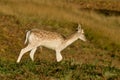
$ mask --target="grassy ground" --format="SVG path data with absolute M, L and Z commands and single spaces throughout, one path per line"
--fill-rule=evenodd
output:
M 113 1 L 113 0 L 106 1 L 102 0 L 96 1 L 97 0 L 92 1 L 88 0 L 70 0 L 72 1 L 66 0 L 22 0 L 18 1 L 14 0 L 0 0 L 0 79 L 5 80 L 41 80 L 97 80 L 119 80 L 120 78 L 120 42 L 120 17 L 119 13 L 120 9 L 120 0 Z M 21 49 L 25 47 L 24 42 L 25 38 L 26 30 L 31 30 L 29 29 L 36 28 L 43 29 L 53 31 L 60 33 L 66 37 L 72 33 L 76 31 L 77 26 L 78 22 L 82 24 L 82 28 L 85 30 L 85 34 L 88 41 L 87 42 L 83 42 L 79 40 L 75 42 L 64 50 L 61 52 L 64 58 L 62 62 L 57 63 L 55 59 L 55 52 L 44 47 L 41 53 L 39 47 L 35 55 L 35 62 L 32 62 L 29 57 L 29 53 L 24 55 L 20 64 L 16 63 L 17 58 Z M 107 10 L 107 13 L 103 12 Z

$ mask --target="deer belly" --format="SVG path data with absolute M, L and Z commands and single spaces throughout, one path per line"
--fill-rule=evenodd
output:
M 47 41 L 43 42 L 42 46 L 55 50 L 61 43 L 60 41 Z

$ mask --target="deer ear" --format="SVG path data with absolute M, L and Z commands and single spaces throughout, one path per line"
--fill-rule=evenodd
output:
M 82 25 L 78 24 L 78 32 L 81 32 L 81 26 Z
M 84 30 L 82 28 L 82 33 L 84 33 Z

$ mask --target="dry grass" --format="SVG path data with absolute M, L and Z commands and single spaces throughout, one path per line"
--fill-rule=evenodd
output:
M 120 37 L 119 35 L 116 35 L 120 33 L 119 29 L 115 29 L 118 28 L 120 27 L 118 27 L 120 22 L 119 17 L 111 17 L 107 18 L 101 15 L 99 15 L 93 12 L 86 12 L 81 10 L 73 5 L 71 5 L 71 3 L 64 2 L 60 1 L 53 0 L 54 2 L 47 0 L 43 1 L 45 0 L 38 1 L 36 0 L 28 1 L 21 1 L 11 0 L 7 3 L 4 2 L 4 0 L 1 6 L 0 4 L 0 11 L 5 14 L 15 15 L 20 18 L 23 17 L 21 18 L 27 17 L 27 18 L 31 17 L 35 17 L 39 18 L 55 20 L 60 21 L 67 21 L 77 23 L 84 23 L 82 24 L 86 25 L 95 30 L 98 30 L 95 32 L 99 32 L 103 34 L 108 37 L 110 37 L 110 39 L 115 39 L 112 41 L 116 42 L 120 41 L 119 37 Z M 93 19 L 92 20 L 92 21 L 89 20 Z M 114 38 L 111 37 L 115 36 L 114 37 Z M 98 24 L 95 24 L 96 23 Z
M 18 0 L 20 1 L 14 0 L 1 0 L 0 3 L 0 56 L 2 56 L 0 63 L 0 77 L 2 77 L 5 79 L 28 79 L 32 78 L 39 79 L 60 79 L 60 80 L 69 79 L 104 79 L 119 79 L 119 73 L 120 64 L 119 66 L 120 56 L 120 34 L 119 36 L 120 30 L 120 15 L 116 16 L 112 15 L 111 16 L 107 16 L 101 13 L 94 11 L 93 8 L 96 9 L 104 9 L 116 11 L 119 11 L 120 8 L 113 5 L 111 0 L 103 2 L 105 1 L 102 0 L 98 1 L 94 0 L 93 2 L 89 0 L 86 1 L 80 0 L 71 1 L 65 0 Z M 75 31 L 78 23 L 82 23 L 82 27 L 85 31 L 85 34 L 88 40 L 89 41 L 85 43 L 78 41 L 77 41 L 62 52 L 62 54 L 64 58 L 63 62 L 57 64 L 55 61 L 55 57 L 54 52 L 48 49 L 44 48 L 43 47 L 43 52 L 40 52 L 38 48 L 35 57 L 35 63 L 32 63 L 28 58 L 28 54 L 27 54 L 22 58 L 22 62 L 20 65 L 15 63 L 16 60 L 21 48 L 25 47 L 24 46 L 23 44 L 25 35 L 25 31 L 33 28 L 37 28 L 49 30 L 58 32 L 67 37 L 70 34 Z M 117 5 L 119 5 L 119 3 L 114 1 L 113 3 Z M 92 10 L 87 10 L 85 9 L 89 7 Z M 8 66 L 4 67 L 1 65 L 7 65 L 8 63 Z M 56 76 L 52 74 L 57 73 Z M 112 6 L 115 8 L 111 8 L 110 5 Z M 12 72 L 13 68 L 15 71 Z M 20 68 L 18 70 L 17 67 L 19 67 Z M 7 77 L 4 75 L 7 74 Z M 105 4 L 109 4 L 109 5 L 105 5 Z M 86 75 L 86 77 L 82 76 Z M 40 68 L 36 67 L 39 66 Z M 79 71 L 80 69 L 80 72 L 76 72 Z M 21 74 L 24 73 L 24 75 Z M 96 4 L 94 3 L 97 2 Z

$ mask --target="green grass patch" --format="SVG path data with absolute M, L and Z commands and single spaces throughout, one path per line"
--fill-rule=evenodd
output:
M 110 79 L 110 78 L 113 79 L 119 79 L 120 74 L 120 70 L 116 68 L 108 66 L 99 66 L 91 64 L 77 64 L 73 62 L 75 61 L 63 61 L 59 63 L 46 61 L 39 61 L 33 62 L 29 61 L 25 61 L 22 63 L 18 64 L 14 62 L 11 62 L 0 60 L 0 76 L 6 79 L 9 79 L 10 80 L 14 78 L 15 79 L 19 78 L 20 79 L 42 79 L 42 76 L 47 78 L 44 79 L 51 79 L 53 78 L 62 80 L 67 79 L 73 80 L 88 79 L 107 79 L 105 78 Z

